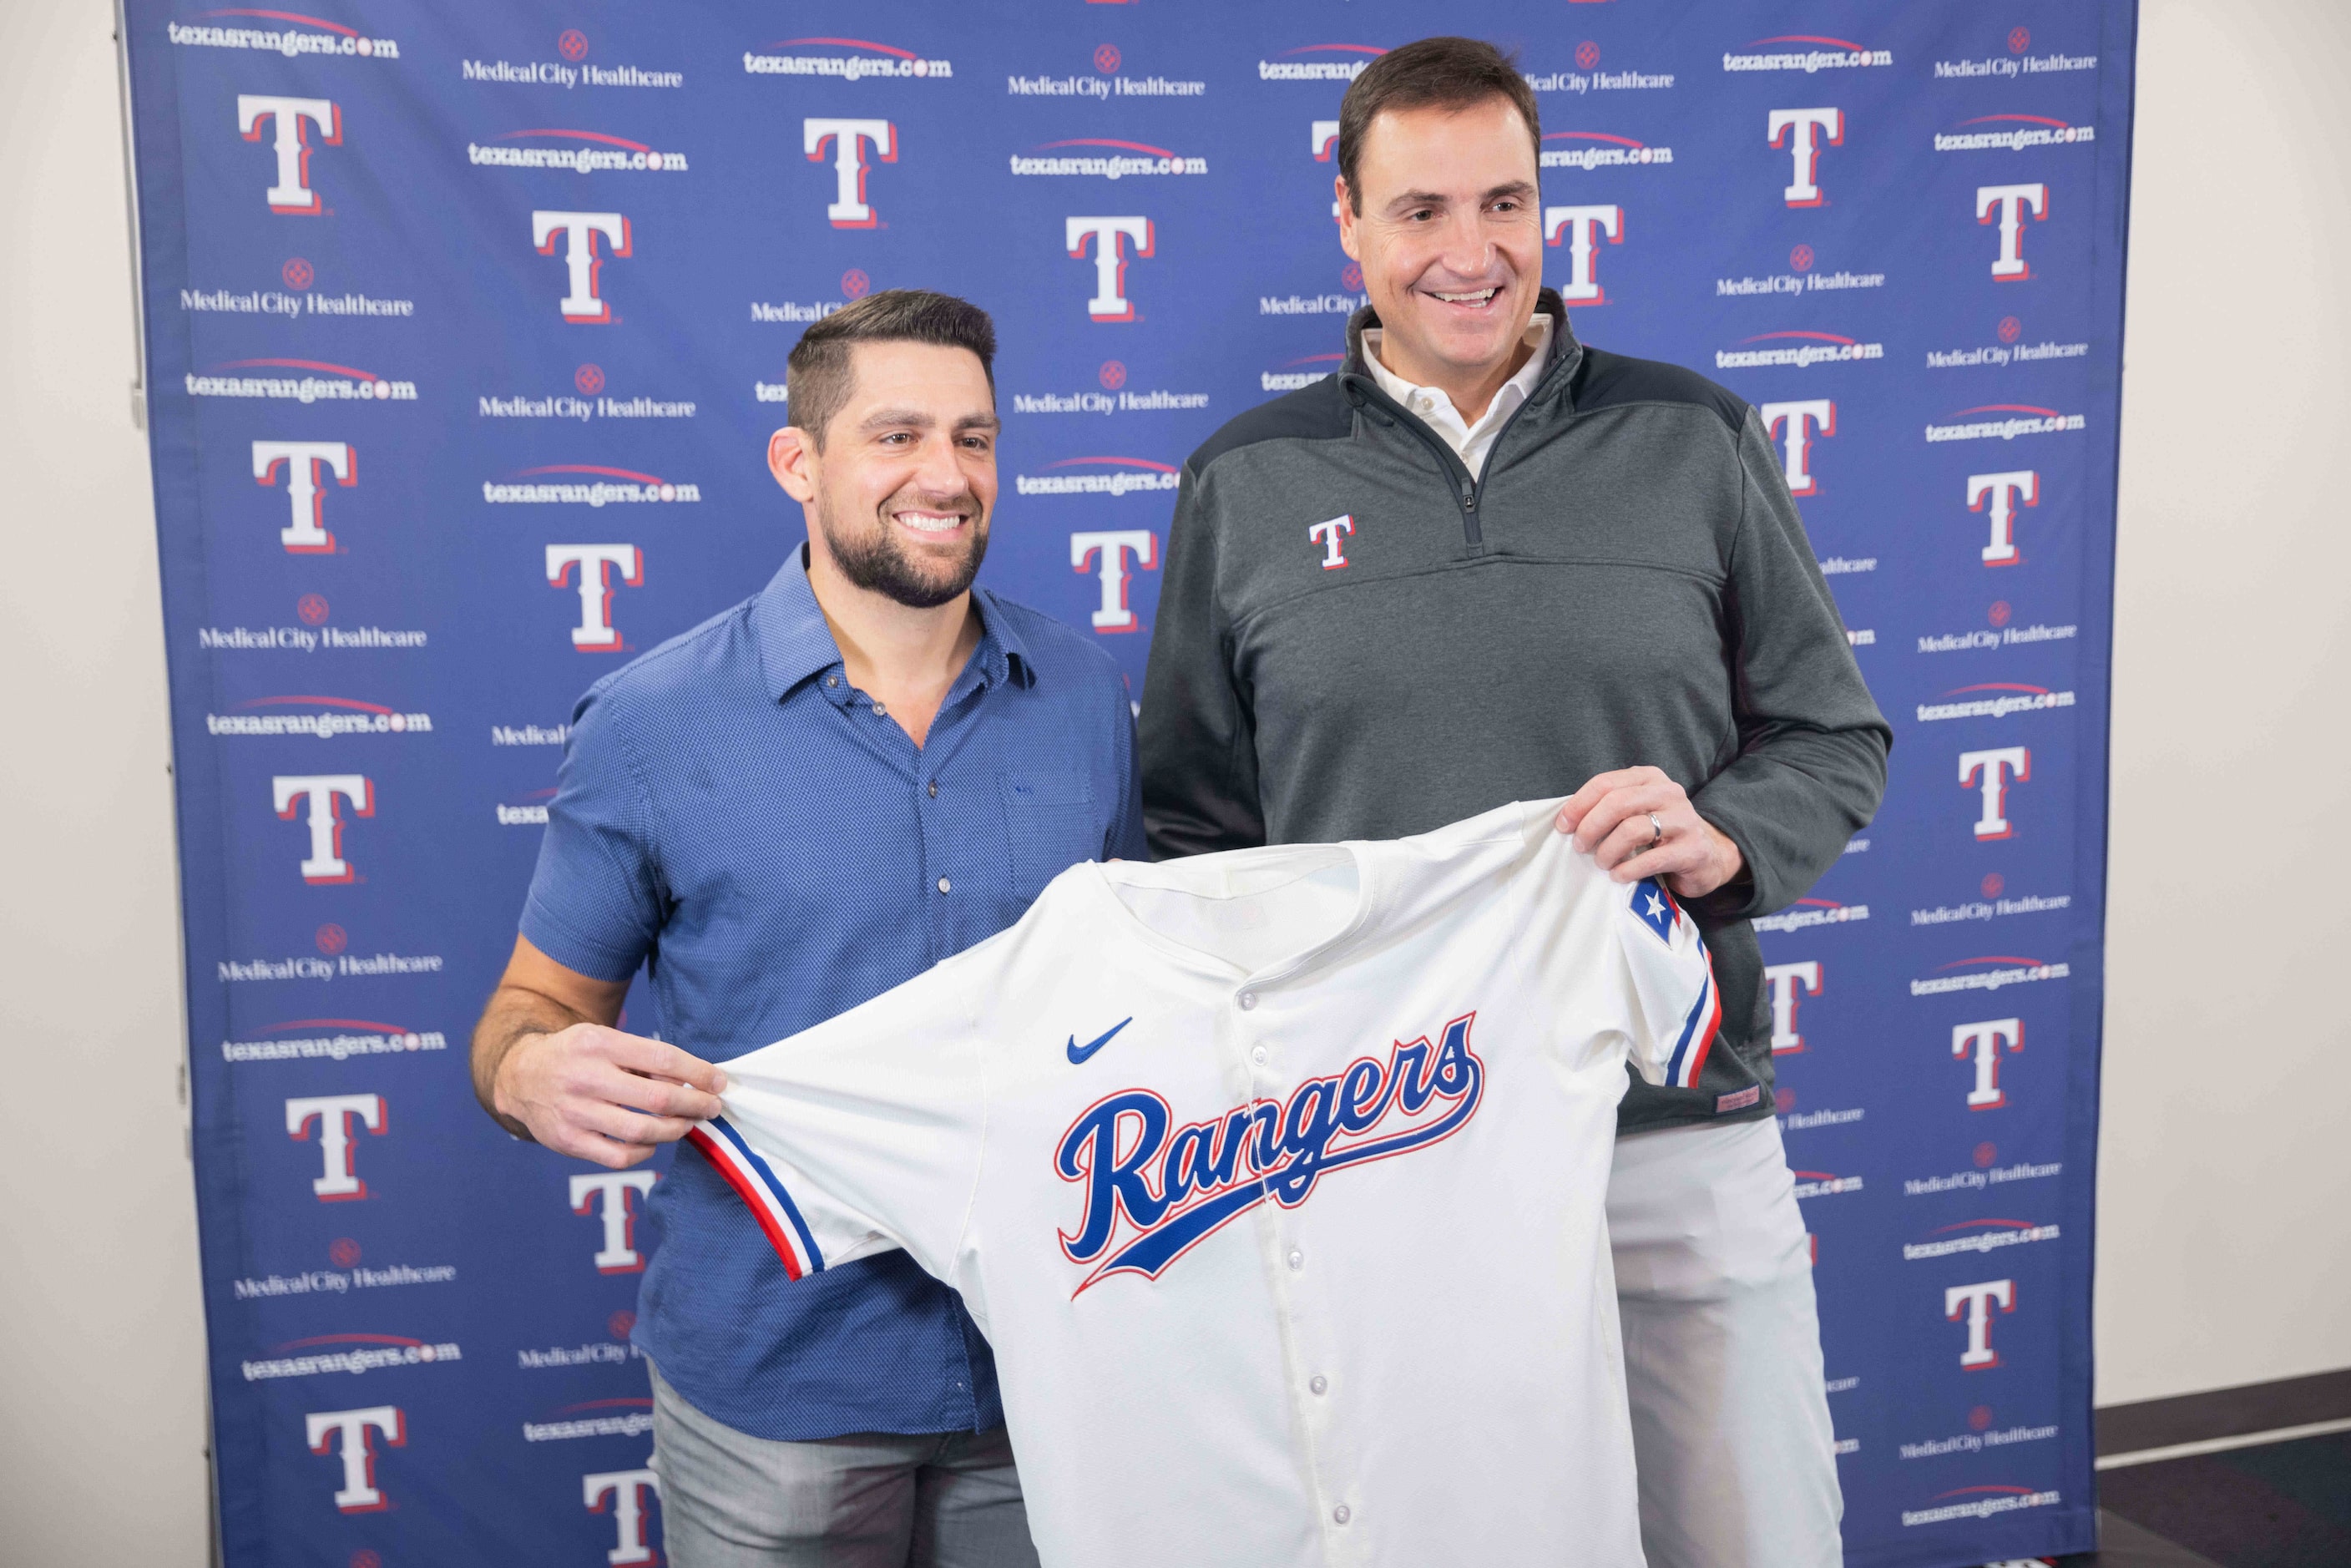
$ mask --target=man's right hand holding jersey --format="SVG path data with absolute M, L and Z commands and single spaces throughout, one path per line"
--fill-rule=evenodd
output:
M 564 967 L 519 936 L 514 953 L 473 1037 L 470 1062 L 477 1098 L 509 1132 L 566 1155 L 620 1170 L 643 1163 L 664 1143 L 678 1140 L 697 1122 L 718 1114 L 726 1076 L 721 1068 L 662 1041 L 614 1029 L 629 983 L 600 980 Z

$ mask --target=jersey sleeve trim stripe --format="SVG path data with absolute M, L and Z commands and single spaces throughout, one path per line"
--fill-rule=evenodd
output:
M 1706 965 L 1706 979 L 1687 1018 L 1666 1071 L 1667 1082 L 1676 1087 L 1695 1088 L 1719 1031 L 1721 1013 L 1719 991 L 1713 974 L 1710 953 L 1699 945 Z
M 687 1138 L 741 1197 L 780 1258 L 789 1279 L 796 1281 L 825 1268 L 821 1253 L 787 1189 L 766 1163 L 723 1117 L 716 1117 L 689 1131 Z
M 1673 911 L 1677 925 L 1688 920 L 1692 936 L 1704 964 L 1707 977 L 1685 1022 L 1667 1067 L 1667 1081 L 1671 1086 L 1695 1089 L 1718 1032 L 1720 1019 L 1720 998 L 1712 967 L 1711 955 L 1695 924 L 1661 878 L 1656 883 Z M 1693 1047 L 1693 1031 L 1699 1030 L 1701 1017 L 1705 1021 Z

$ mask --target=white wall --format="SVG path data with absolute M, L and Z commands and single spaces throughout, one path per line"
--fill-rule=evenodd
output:
M 0 13 L 0 1082 L 8 1107 L 0 1149 L 7 1172 L 0 1234 L 0 1558 L 11 1563 L 201 1565 L 207 1552 L 202 1328 L 192 1190 L 178 1098 L 182 1020 L 165 686 L 146 445 L 128 417 L 132 333 L 111 16 L 103 3 L 18 4 Z
M 2351 1253 L 2342 1213 L 2351 1183 L 2340 1061 L 2351 1039 L 2337 979 L 2351 968 L 2351 754 L 2341 716 L 2351 679 L 2351 536 L 2331 482 L 2351 412 L 2337 359 L 2351 340 L 2339 277 L 2351 253 L 2351 104 L 2335 78 L 2351 52 L 2351 11 L 2330 0 L 2149 0 L 2143 18 L 2116 642 L 2111 954 L 2099 1291 L 2100 1402 L 2108 1404 L 2351 1364 Z M 0 1510 L 11 1552 L 28 1562 L 193 1564 L 204 1558 L 202 1354 L 191 1197 L 175 1088 L 181 1034 L 163 674 L 145 448 L 126 413 L 131 351 L 110 22 L 99 0 L 0 5 L 0 1058 L 9 1094 L 9 1199 L 0 1205 Z
M 2142 14 L 2126 343 L 2114 706 L 2111 900 L 2097 1312 L 2102 1405 L 2351 1366 L 2351 1140 L 2345 1126 L 2351 1028 L 2351 521 L 2342 457 L 2351 435 L 2346 357 L 2351 347 L 2351 104 L 2341 74 L 2351 55 L 2351 7 L 2335 0 L 2147 0 Z

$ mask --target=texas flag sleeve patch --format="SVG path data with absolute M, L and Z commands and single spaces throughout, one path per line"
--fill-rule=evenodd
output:
M 1719 1031 L 1722 1009 L 1708 951 L 1694 921 L 1660 881 L 1646 878 L 1617 895 L 1622 901 L 1618 930 L 1636 1003 L 1635 1067 L 1648 1082 L 1682 1088 L 1695 1087 Z

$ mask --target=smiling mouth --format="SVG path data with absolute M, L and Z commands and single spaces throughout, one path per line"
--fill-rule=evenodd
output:
M 1425 290 L 1431 298 L 1447 304 L 1472 308 L 1483 308 L 1493 301 L 1501 291 L 1499 286 L 1493 286 L 1483 289 L 1466 291 L 1448 291 Z
M 903 509 L 893 514 L 893 520 L 918 534 L 941 535 L 954 532 L 967 520 L 961 512 L 936 512 L 911 509 Z

